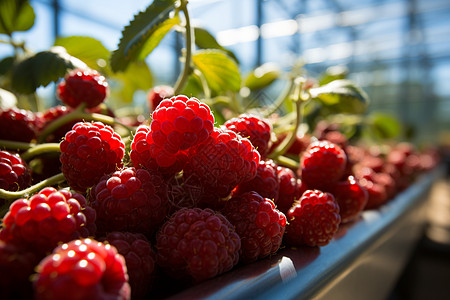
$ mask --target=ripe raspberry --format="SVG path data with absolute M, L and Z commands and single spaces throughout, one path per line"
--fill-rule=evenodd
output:
M 288 224 L 285 235 L 287 244 L 294 246 L 304 245 L 313 246 L 324 246 L 329 243 L 338 229 L 341 219 L 339 213 L 339 207 L 335 200 L 333 195 L 319 190 L 307 190 L 288 212 L 287 216 L 288 220 Z
M 125 146 L 120 136 L 111 127 L 100 122 L 79 122 L 65 135 L 65 139 L 60 144 L 61 153 L 60 160 L 62 164 L 62 171 L 71 188 L 84 193 L 86 189 L 96 184 L 100 178 L 104 175 L 112 172 L 122 165 L 122 159 L 125 153 Z
M 65 76 L 64 80 L 59 83 L 57 87 L 57 94 L 63 103 L 70 107 L 74 108 L 78 107 L 81 103 L 85 103 L 87 108 L 96 107 L 105 100 L 109 93 L 109 89 L 108 84 L 104 76 L 94 70 L 83 70 L 77 69 L 70 72 Z
M 125 232 L 112 232 L 106 237 L 106 241 L 117 249 L 118 253 L 122 255 L 125 259 L 127 269 L 129 277 L 129 283 L 131 287 L 131 299 L 142 299 L 146 296 L 147 292 L 151 290 L 156 274 L 156 252 L 152 249 L 151 245 L 144 235 Z
M 262 160 L 260 161 L 256 172 L 256 176 L 251 180 L 242 183 L 237 186 L 233 194 L 238 196 L 247 192 L 254 191 L 260 195 L 265 198 L 269 198 L 276 203 L 278 201 L 279 189 L 279 180 L 277 170 L 277 165 L 270 159 L 266 160 Z
M 300 197 L 306 189 L 299 178 L 297 178 L 294 172 L 290 169 L 282 166 L 277 166 L 277 172 L 279 180 L 279 196 L 277 201 L 275 202 L 277 209 L 286 214 L 291 207 L 294 203 L 294 201 Z
M 143 167 L 150 170 L 159 172 L 169 177 L 181 171 L 186 163 L 187 159 L 186 153 L 183 151 L 179 151 L 175 156 L 161 149 L 153 142 L 152 133 L 150 127 L 145 125 L 140 125 L 137 129 L 131 145 L 130 158 L 133 164 L 137 168 Z M 158 160 L 163 162 L 168 159 L 174 160 L 169 167 L 161 166 L 161 163 L 157 163 Z
M 167 98 L 170 98 L 174 96 L 174 90 L 171 86 L 163 85 L 158 85 L 160 86 L 156 86 L 149 91 L 147 95 L 147 101 L 149 109 L 152 113 L 155 110 L 161 101 Z
M 23 161 L 19 155 L 11 152 L 5 151 L 0 151 L 0 188 L 5 190 L 12 191 L 16 191 L 24 189 L 31 185 L 31 172 L 27 164 Z
M 190 278 L 197 282 L 212 278 L 233 268 L 239 262 L 239 251 L 241 247 L 241 241 L 232 224 L 221 214 L 215 212 L 209 208 L 205 209 L 195 208 L 191 209 L 183 208 L 172 215 L 170 219 L 163 225 L 156 236 L 157 262 L 168 274 L 176 278 L 181 278 L 185 277 Z
M 220 198 L 227 197 L 236 186 L 241 183 L 253 179 L 256 175 L 256 171 L 260 160 L 260 156 L 249 140 L 240 136 L 234 132 L 224 128 L 214 128 L 214 130 L 205 142 L 195 147 L 191 148 L 188 154 L 189 160 L 184 169 L 184 175 L 186 178 L 193 177 L 203 184 L 205 195 Z
M 86 199 L 80 194 L 73 193 L 65 189 L 57 190 L 51 187 L 46 187 L 36 194 L 28 198 L 17 199 L 11 205 L 3 220 L 3 227 L 0 233 L 0 238 L 8 242 L 12 242 L 34 250 L 38 253 L 46 253 L 53 250 L 60 242 L 67 242 L 75 238 L 91 236 L 95 231 L 95 211 L 86 205 Z
M 23 142 L 30 142 L 36 138 L 36 132 L 39 125 L 39 121 L 33 112 L 21 109 L 15 108 L 4 110 L 0 109 L 0 139 L 7 140 Z
M 378 208 L 382 205 L 386 203 L 389 199 L 387 196 L 386 189 L 382 184 L 375 183 L 374 181 L 368 180 L 364 178 L 359 181 L 362 187 L 366 189 L 368 193 L 368 200 L 364 210 L 369 210 Z
M 312 142 L 303 154 L 300 166 L 301 174 L 301 178 L 309 188 L 318 189 L 325 189 L 330 186 L 339 181 L 343 174 L 346 166 L 347 160 L 345 152 L 338 146 L 326 140 Z
M 7 243 L 1 240 L 0 241 L 0 299 L 32 299 L 32 285 L 29 279 L 32 274 L 33 274 L 35 266 L 39 263 L 39 257 L 31 250 L 22 248 L 11 243 Z
M 231 130 L 237 133 L 243 137 L 248 138 L 259 153 L 262 157 L 266 156 L 270 146 L 270 141 L 272 132 L 272 128 L 269 122 L 261 117 L 254 115 L 247 114 L 243 114 L 239 116 L 226 121 L 224 125 L 227 129 Z
M 341 222 L 346 223 L 357 219 L 360 215 L 367 203 L 368 199 L 368 193 L 366 189 L 361 186 L 358 182 L 353 176 L 349 176 L 346 181 L 342 181 L 336 184 L 336 186 L 332 189 L 332 193 L 334 197 L 340 208 L 339 213 L 341 217 Z
M 240 262 L 249 263 L 259 259 L 276 253 L 281 246 L 286 224 L 286 216 L 276 208 L 273 202 L 267 198 L 264 198 L 255 192 L 248 192 L 232 198 L 226 202 L 224 209 L 221 211 L 224 215 L 235 227 L 237 233 L 241 239 Z
M 330 131 L 326 133 L 324 133 L 322 137 L 319 137 L 319 140 L 326 140 L 337 145 L 343 149 L 345 149 L 346 148 L 348 144 L 348 140 L 346 136 L 342 133 L 338 131 Z
M 154 232 L 162 224 L 169 210 L 169 202 L 167 192 L 167 184 L 160 175 L 154 174 L 144 169 L 136 169 L 133 167 L 127 167 L 108 175 L 103 176 L 95 187 L 90 190 L 90 203 L 97 213 L 97 224 L 99 233 L 105 233 L 113 231 L 126 231 L 140 233 L 148 236 Z
M 74 240 L 66 244 L 62 244 L 55 249 L 52 254 L 43 259 L 39 264 L 37 268 L 37 278 L 34 284 L 35 297 L 37 300 L 44 299 L 66 299 L 71 300 L 94 299 L 119 299 L 123 300 L 130 299 L 130 287 L 128 283 L 128 277 L 127 270 L 123 256 L 119 254 L 114 246 L 104 244 L 91 239 L 85 239 L 83 240 Z

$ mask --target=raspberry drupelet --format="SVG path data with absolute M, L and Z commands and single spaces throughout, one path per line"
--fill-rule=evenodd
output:
M 0 188 L 5 190 L 14 191 L 21 190 L 31 185 L 31 171 L 28 166 L 21 158 L 18 154 L 7 151 L 0 151 Z
M 205 209 L 195 208 L 190 209 L 184 208 L 176 212 L 171 217 L 160 229 L 156 237 L 157 258 L 157 262 L 167 273 L 175 278 L 187 278 L 197 282 L 212 278 L 233 268 L 239 262 L 239 251 L 241 247 L 241 241 L 233 226 L 223 215 L 208 208 Z
M 120 135 L 113 130 L 113 128 L 100 122 L 79 122 L 73 126 L 72 130 L 66 133 L 65 138 L 60 144 L 61 153 L 60 160 L 62 167 L 62 171 L 71 188 L 79 192 L 84 193 L 90 187 L 96 184 L 103 175 L 108 174 L 114 171 L 122 165 L 122 159 L 125 153 L 125 146 Z
M 51 299 L 84 300 L 85 299 L 111 299 L 126 300 L 130 299 L 130 290 L 126 265 L 123 256 L 119 254 L 114 246 L 108 244 L 106 245 L 95 240 L 89 239 L 75 240 L 59 246 L 48 256 L 41 261 L 37 267 L 37 275 L 34 284 L 34 294 L 36 300 Z
M 74 69 L 65 76 L 64 80 L 59 83 L 57 87 L 57 94 L 63 103 L 70 107 L 74 108 L 78 107 L 81 103 L 85 103 L 87 108 L 92 108 L 97 106 L 105 100 L 109 93 L 109 87 L 105 77 L 95 70 L 87 69 L 89 70 Z

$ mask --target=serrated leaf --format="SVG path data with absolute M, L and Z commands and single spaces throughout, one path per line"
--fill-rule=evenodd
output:
M 371 126 L 376 136 L 382 139 L 391 139 L 397 137 L 401 132 L 401 125 L 399 121 L 393 116 L 389 114 L 378 112 L 370 114 L 369 118 L 371 121 Z
M 114 72 L 120 71 L 124 71 L 128 66 L 131 61 L 141 60 L 148 56 L 164 37 L 174 26 L 180 22 L 178 15 L 175 14 L 175 0 L 154 0 L 152 4 L 144 11 L 135 16 L 128 26 L 126 26 L 122 32 L 122 37 L 118 45 L 118 49 L 113 52 L 111 58 L 111 67 Z
M 233 52 L 232 51 L 225 48 L 221 45 L 219 44 L 215 38 L 210 32 L 203 28 L 196 26 L 194 26 L 195 43 L 198 48 L 203 49 L 216 49 L 224 51 L 229 56 L 232 58 L 239 64 L 239 62 L 237 58 Z
M 278 79 L 281 74 L 281 70 L 280 70 L 279 66 L 273 63 L 267 63 L 258 67 L 248 74 L 244 82 L 244 86 L 249 88 L 251 90 L 256 90 L 264 88 L 268 86 L 272 83 L 277 79 Z
M 108 61 L 110 55 L 110 51 L 99 41 L 93 38 L 85 36 L 71 36 L 65 37 L 57 38 L 54 45 L 57 46 L 61 46 L 65 48 L 68 54 L 78 58 L 87 64 L 91 69 L 99 70 L 105 67 Z
M 48 51 L 39 52 L 27 58 L 15 65 L 12 75 L 12 88 L 19 93 L 27 94 L 35 92 L 36 89 L 41 86 L 46 86 L 51 82 L 55 82 L 65 75 L 68 70 L 79 68 L 84 70 L 88 66 L 80 60 L 68 54 L 63 47 L 56 46 L 58 47 L 53 47 Z
M 153 85 L 153 77 L 147 64 L 143 61 L 131 63 L 125 72 L 118 72 L 111 76 L 111 80 L 119 80 L 121 83 L 121 88 L 117 92 L 117 96 L 122 100 L 120 101 L 128 103 L 132 102 L 134 94 L 137 90 L 141 90 L 145 91 L 150 89 Z
M 16 31 L 27 31 L 34 25 L 35 15 L 33 8 L 27 0 L 0 0 L 0 34 L 10 34 Z
M 344 113 L 361 114 L 366 111 L 369 101 L 368 95 L 360 88 L 355 85 L 352 81 L 344 79 L 339 80 L 335 80 L 323 86 L 317 88 L 313 88 L 309 90 L 313 98 L 316 98 L 324 104 L 328 106 L 328 108 L 336 113 Z
M 199 50 L 191 57 L 194 65 L 205 77 L 209 87 L 216 92 L 232 91 L 236 92 L 239 91 L 241 83 L 241 78 L 237 64 L 221 50 Z

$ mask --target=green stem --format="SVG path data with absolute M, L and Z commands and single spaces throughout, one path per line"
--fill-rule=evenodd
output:
M 286 152 L 295 141 L 299 127 L 302 121 L 302 113 L 303 103 L 310 99 L 309 92 L 305 95 L 302 88 L 304 82 L 301 78 L 297 78 L 295 85 L 296 85 L 294 93 L 292 96 L 292 101 L 294 101 L 296 106 L 296 118 L 293 130 L 289 132 L 287 136 L 274 150 L 270 155 L 270 159 L 271 158 L 275 160 Z
M 46 143 L 44 144 L 39 144 L 29 149 L 21 155 L 22 159 L 26 161 L 30 160 L 34 157 L 43 154 L 43 153 L 60 152 L 60 144 L 58 143 Z
M 185 23 L 186 43 L 186 52 L 184 62 L 184 69 L 182 73 L 178 78 L 174 86 L 174 93 L 175 95 L 179 94 L 184 87 L 186 83 L 188 78 L 192 71 L 191 64 L 191 60 L 193 44 L 193 39 L 192 30 L 190 22 L 190 19 L 187 7 L 187 1 L 181 1 L 181 5 L 180 8 L 183 12 L 185 17 L 186 25 Z
M 205 97 L 207 100 L 211 99 L 211 91 L 207 83 L 205 76 L 199 70 L 195 69 L 194 72 L 200 79 L 201 84 L 205 95 Z
M 131 135 L 134 131 L 134 129 L 121 123 L 114 118 L 102 114 L 92 113 L 86 113 L 77 109 L 57 119 L 51 123 L 42 131 L 38 137 L 38 142 L 43 143 L 48 136 L 57 129 L 66 124 L 74 120 L 97 121 L 113 126 L 114 125 L 118 125 L 126 129 Z
M 294 79 L 290 79 L 292 80 L 289 80 L 288 84 L 281 94 L 278 97 L 275 101 L 272 107 L 269 111 L 265 113 L 265 117 L 268 117 L 275 113 L 282 105 L 288 97 L 291 92 L 292 88 L 294 85 Z
M 14 151 L 23 150 L 27 150 L 35 146 L 35 144 L 31 143 L 27 143 L 14 141 L 6 140 L 0 140 L 0 147 L 5 149 L 16 150 Z
M 5 190 L 0 188 L 0 198 L 5 200 L 5 202 L 0 208 L 0 216 L 4 216 L 10 205 L 13 201 L 17 199 L 26 197 L 32 194 L 45 187 L 52 186 L 60 183 L 65 181 L 65 178 L 62 172 L 58 174 L 44 180 L 32 186 L 20 191 L 14 192 Z
M 276 158 L 276 163 L 295 170 L 299 168 L 299 162 L 296 161 L 288 157 L 281 155 Z

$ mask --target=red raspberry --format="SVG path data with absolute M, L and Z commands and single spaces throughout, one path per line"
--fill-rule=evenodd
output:
M 96 231 L 95 223 L 95 211 L 86 205 L 86 199 L 80 194 L 73 193 L 66 189 L 57 190 L 51 187 L 46 187 L 36 194 L 28 198 L 17 199 L 11 205 L 3 220 L 3 228 L 0 232 L 0 239 L 22 245 L 39 253 L 46 253 L 53 250 L 60 242 L 67 242 L 73 239 L 92 235 Z
M 0 139 L 7 140 L 23 142 L 30 142 L 36 138 L 36 132 L 39 125 L 39 121 L 33 112 L 21 109 L 15 108 L 4 110 L 0 109 Z
M 39 263 L 40 258 L 31 250 L 22 248 L 11 243 L 7 243 L 1 240 L 0 241 L 0 299 L 32 299 L 32 285 L 29 279 L 32 274 L 33 274 L 35 266 Z
M 96 107 L 105 100 L 109 93 L 109 89 L 108 84 L 104 76 L 94 70 L 83 70 L 77 69 L 70 72 L 65 76 L 64 80 L 59 83 L 57 87 L 57 94 L 63 103 L 70 107 L 74 108 L 78 107 L 81 103 L 85 103 L 87 108 Z
M 5 190 L 12 191 L 16 191 L 24 189 L 31 185 L 31 172 L 27 164 L 23 161 L 19 155 L 11 152 L 5 151 L 0 151 L 0 188 Z
M 256 171 L 260 160 L 260 156 L 249 140 L 240 136 L 234 132 L 224 128 L 214 128 L 214 130 L 205 142 L 191 149 L 188 154 L 189 160 L 184 169 L 184 175 L 187 179 L 192 176 L 202 183 L 204 189 L 205 195 L 220 198 L 227 197 L 236 186 L 241 183 L 253 179 L 256 175 Z
M 60 144 L 61 153 L 60 160 L 62 164 L 62 171 L 68 183 L 73 189 L 84 193 L 86 189 L 96 184 L 102 176 L 112 172 L 122 165 L 122 159 L 125 153 L 125 146 L 120 136 L 111 127 L 100 122 L 79 122 L 65 135 L 65 139 Z
M 278 166 L 270 159 L 266 160 L 262 160 L 260 161 L 257 169 L 256 176 L 251 180 L 242 183 L 237 186 L 235 190 L 234 195 L 239 195 L 243 194 L 247 192 L 254 191 L 260 195 L 265 198 L 269 198 L 276 203 L 278 201 L 279 189 L 279 181 L 277 169 Z
M 163 225 L 156 236 L 157 262 L 162 268 L 172 276 L 176 278 L 181 278 L 186 277 L 198 282 L 207 279 L 212 278 L 233 268 L 239 262 L 239 253 L 241 246 L 241 241 L 232 224 L 221 214 L 209 209 L 192 208 L 192 209 L 183 208 L 172 215 L 170 219 Z
M 307 190 L 288 212 L 287 216 L 288 220 L 288 224 L 285 235 L 287 244 L 294 246 L 304 245 L 313 246 L 324 246 L 329 243 L 338 229 L 341 219 L 339 213 L 339 207 L 335 200 L 333 195 L 319 190 Z
M 160 86 L 156 86 L 149 91 L 147 95 L 147 101 L 149 109 L 152 113 L 155 110 L 161 101 L 167 98 L 170 98 L 174 96 L 174 90 L 171 86 L 163 85 L 158 85 Z
M 338 146 L 326 140 L 312 142 L 307 150 L 303 154 L 300 166 L 301 174 L 301 178 L 309 188 L 318 189 L 326 189 L 330 186 L 338 182 L 344 173 L 347 161 L 345 152 Z
M 125 259 L 127 269 L 129 277 L 129 283 L 131 287 L 131 299 L 143 299 L 151 288 L 154 282 L 156 271 L 156 252 L 152 249 L 151 245 L 144 235 L 126 232 L 112 232 L 106 237 L 106 241 L 117 249 L 118 253 L 122 255 Z
M 248 192 L 232 198 L 226 202 L 224 209 L 220 212 L 235 226 L 237 234 L 241 237 L 241 244 L 240 261 L 247 263 L 255 261 L 259 259 L 276 253 L 281 246 L 286 224 L 286 216 L 276 208 L 274 202 L 264 197 L 255 192 Z
M 186 163 L 187 159 L 186 153 L 183 151 L 178 152 L 177 155 L 173 155 L 161 149 L 153 142 L 152 133 L 150 127 L 145 125 L 140 125 L 137 129 L 131 145 L 130 158 L 134 166 L 137 168 L 143 167 L 155 171 L 163 173 L 164 175 L 171 176 L 181 171 Z M 167 159 L 174 160 L 168 167 L 162 166 L 162 162 L 166 161 Z
M 167 191 L 167 184 L 160 175 L 153 174 L 144 169 L 136 169 L 132 167 L 128 167 L 102 177 L 99 182 L 90 192 L 90 203 L 97 213 L 97 220 L 98 232 L 103 233 L 114 231 L 126 231 L 140 233 L 144 234 L 148 236 L 157 230 L 164 220 L 169 210 L 169 203 Z
M 277 201 L 275 202 L 277 209 L 286 214 L 293 204 L 295 200 L 301 196 L 306 189 L 303 186 L 301 181 L 290 168 L 279 166 L 277 168 L 277 172 L 279 180 L 279 196 Z
M 345 149 L 346 148 L 348 144 L 348 140 L 346 136 L 342 133 L 338 131 L 332 131 L 325 133 L 321 138 L 320 136 L 319 140 L 326 140 L 337 145 L 343 149 Z
M 296 137 L 292 145 L 287 149 L 285 154 L 290 154 L 295 156 L 299 156 L 302 152 L 306 150 L 307 148 L 311 143 L 311 136 L 307 134 L 305 134 L 298 132 L 300 133 L 297 133 Z M 282 133 L 277 136 L 276 142 L 273 143 L 268 153 L 272 153 L 277 146 L 287 137 L 287 133 Z
M 37 278 L 34 284 L 35 299 L 66 299 L 71 300 L 94 299 L 119 299 L 123 300 L 130 299 L 130 287 L 128 283 L 128 277 L 127 270 L 123 256 L 119 254 L 114 246 L 104 244 L 91 239 L 85 239 L 83 240 L 74 240 L 66 244 L 62 244 L 55 249 L 52 254 L 43 259 L 39 264 L 37 268 Z
M 360 215 L 367 203 L 368 199 L 368 193 L 366 189 L 362 187 L 359 183 L 353 176 L 349 176 L 346 181 L 342 181 L 336 184 L 336 186 L 332 189 L 332 193 L 334 197 L 340 208 L 339 213 L 341 217 L 341 222 L 346 223 L 357 219 Z
M 224 125 L 227 129 L 231 130 L 237 133 L 243 137 L 248 138 L 259 153 L 262 157 L 266 156 L 270 146 L 270 141 L 272 132 L 272 128 L 269 122 L 261 117 L 254 115 L 247 114 L 243 114 L 239 116 L 231 119 L 225 122 Z
M 366 189 L 368 193 L 368 200 L 366 205 L 364 209 L 365 210 L 375 209 L 386 203 L 389 199 L 387 196 L 386 189 L 382 184 L 375 183 L 374 181 L 368 180 L 364 178 L 359 181 L 362 187 Z

